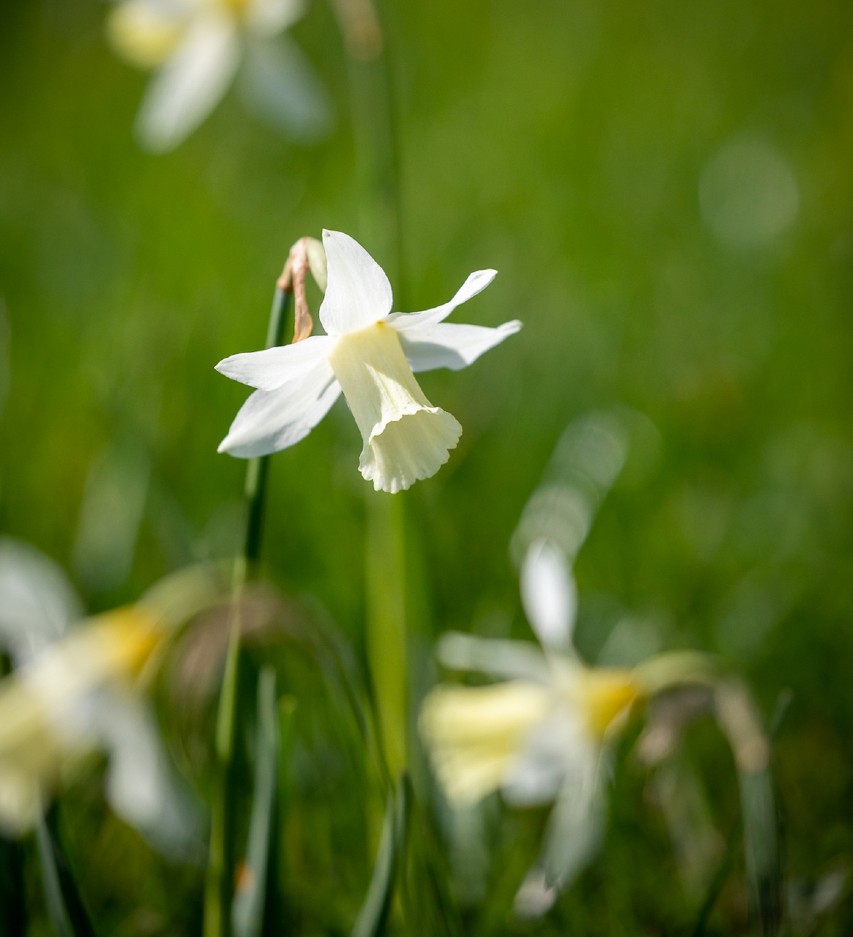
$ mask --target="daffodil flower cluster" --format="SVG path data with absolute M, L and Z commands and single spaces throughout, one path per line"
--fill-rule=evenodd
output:
M 395 493 L 435 474 L 458 442 L 462 431 L 456 418 L 428 402 L 413 373 L 439 368 L 461 369 L 520 329 L 519 321 L 509 321 L 496 328 L 443 323 L 453 310 L 492 283 L 495 270 L 473 272 L 450 301 L 433 309 L 414 313 L 392 313 L 392 291 L 387 276 L 375 261 L 354 239 L 340 232 L 323 231 L 328 281 L 318 317 L 326 332 L 289 345 L 227 357 L 216 366 L 221 373 L 256 389 L 237 415 L 218 451 L 245 458 L 265 455 L 290 447 L 305 437 L 343 392 L 364 441 L 359 464 L 362 477 L 373 482 L 375 489 Z

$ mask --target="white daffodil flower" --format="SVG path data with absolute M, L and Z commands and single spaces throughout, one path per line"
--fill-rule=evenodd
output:
M 153 718 L 134 682 L 186 614 L 208 601 L 212 588 L 206 577 L 191 570 L 162 581 L 137 603 L 78 622 L 79 602 L 59 567 L 27 545 L 5 538 L 0 539 L 0 648 L 9 652 L 17 667 L 0 681 L 0 833 L 18 835 L 33 827 L 54 791 L 70 779 L 93 751 L 108 752 L 107 797 L 115 812 L 166 852 L 184 851 L 194 838 L 194 812 L 174 779 Z
M 100 616 L 87 625 L 76 628 L 32 657 L 10 676 L 0 681 L 0 828 L 18 833 L 34 823 L 50 790 L 72 764 L 96 744 L 97 736 L 90 719 L 83 717 L 80 707 L 93 693 L 118 681 L 128 681 L 138 671 L 162 636 L 162 629 L 157 619 L 144 609 L 134 606 Z
M 527 878 L 516 900 L 519 913 L 541 913 L 589 859 L 598 842 L 602 820 L 602 797 L 608 741 L 619 731 L 633 703 L 644 693 L 632 669 L 589 668 L 576 657 L 571 641 L 576 609 L 576 590 L 562 553 L 548 541 L 539 540 L 530 547 L 523 566 L 521 580 L 523 605 L 540 643 L 480 639 L 460 634 L 448 634 L 439 644 L 439 656 L 445 665 L 460 670 L 477 670 L 503 678 L 503 682 L 485 686 L 439 686 L 426 696 L 421 712 L 420 727 L 438 779 L 452 804 L 468 806 L 499 790 L 512 805 L 531 805 L 555 801 L 540 868 Z
M 265 455 L 288 447 L 303 439 L 322 418 L 342 391 L 364 439 L 359 465 L 363 478 L 373 481 L 375 489 L 394 493 L 409 488 L 415 481 L 431 477 L 447 461 L 462 432 L 456 418 L 428 402 L 413 373 L 438 368 L 461 369 L 520 329 L 521 323 L 513 320 L 495 328 L 443 323 L 453 310 L 490 284 L 497 272 L 489 269 L 472 273 L 449 303 L 417 313 L 392 313 L 392 288 L 383 270 L 357 242 L 343 233 L 323 231 L 323 243 L 327 257 L 328 284 L 318 317 L 327 334 L 309 337 L 297 343 L 226 358 L 215 367 L 226 376 L 256 388 L 238 414 L 218 451 L 246 458 Z
M 315 135 L 328 123 L 328 105 L 295 45 L 274 39 L 304 13 L 304 0 L 118 0 L 106 24 L 109 39 L 118 53 L 130 63 L 157 72 L 147 90 L 136 122 L 140 142 L 153 151 L 166 151 L 176 146 L 209 115 L 231 84 L 244 60 L 246 88 L 251 100 L 267 117 L 284 122 L 305 135 Z

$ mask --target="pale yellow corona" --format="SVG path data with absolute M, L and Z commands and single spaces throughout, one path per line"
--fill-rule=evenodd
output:
M 591 731 L 598 737 L 603 739 L 618 720 L 628 713 L 629 709 L 641 696 L 642 691 L 634 677 L 632 671 L 627 669 L 591 668 L 583 670 L 582 682 L 584 703 L 583 708 L 586 714 Z
M 552 703 L 548 688 L 524 681 L 509 681 L 504 683 L 478 687 L 448 686 L 436 688 L 424 700 L 420 721 L 421 731 L 430 749 L 435 770 L 450 799 L 459 804 L 474 803 L 500 788 L 523 749 L 523 743 L 533 728 L 546 718 Z
M 449 451 L 456 446 L 462 430 L 455 418 L 440 408 L 432 406 L 423 393 L 403 352 L 398 333 L 385 323 L 377 322 L 363 329 L 339 337 L 328 360 L 362 435 L 363 443 L 359 467 L 364 478 L 373 482 L 376 489 L 394 493 L 408 488 L 416 481 L 431 477 L 449 459 Z
M 162 15 L 156 8 L 145 2 L 126 2 L 114 7 L 107 21 L 107 34 L 109 40 L 118 54 L 133 65 L 146 69 L 158 67 L 164 63 L 176 49 L 184 34 L 185 26 L 181 19 Z

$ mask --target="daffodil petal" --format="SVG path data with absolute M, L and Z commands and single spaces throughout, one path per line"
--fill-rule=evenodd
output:
M 342 390 L 329 366 L 323 361 L 315 370 L 272 391 L 257 390 L 248 399 L 236 416 L 227 435 L 217 450 L 244 458 L 257 457 L 287 448 L 303 439 L 328 411 Z
M 534 542 L 528 550 L 521 571 L 521 591 L 523 603 L 528 620 L 543 646 L 565 652 L 570 650 L 572 633 L 576 616 L 577 602 L 576 585 L 567 565 L 565 557 L 552 541 L 541 539 Z
M 586 728 L 582 713 L 567 705 L 556 706 L 548 716 L 535 725 L 525 739 L 523 748 L 507 775 L 503 787 L 504 796 L 509 803 L 520 806 L 542 804 L 552 800 L 565 782 L 566 777 L 582 777 L 597 762 L 599 748 Z
M 607 753 L 599 748 L 596 757 L 590 757 L 576 763 L 575 770 L 567 774 L 549 820 L 541 863 L 547 877 L 558 890 L 567 887 L 589 861 L 599 846 L 604 825 L 604 781 L 609 765 Z
M 86 699 L 86 721 L 98 739 L 100 748 L 109 753 L 109 764 L 106 780 L 107 797 L 115 813 L 136 828 L 154 845 L 171 854 L 184 852 L 193 845 L 198 819 L 191 803 L 173 774 L 152 714 L 136 696 L 119 686 L 101 687 Z
M 82 617 L 83 612 L 81 604 L 61 567 L 48 557 L 26 543 L 7 537 L 0 537 L 0 648 L 9 653 L 19 664 L 62 635 L 70 623 Z
M 323 244 L 327 257 L 328 283 L 324 298 L 319 310 L 319 320 L 328 334 L 337 335 L 362 329 L 386 317 L 392 307 L 392 290 L 387 277 L 382 269 L 364 249 L 354 239 L 343 233 L 323 230 Z
M 212 13 L 196 20 L 175 52 L 164 64 L 148 88 L 137 121 L 137 131 L 143 144 L 151 150 L 161 152 L 173 148 L 198 126 L 221 98 L 234 76 L 239 58 L 238 38 L 232 21 L 228 16 Z
M 255 352 L 237 354 L 223 359 L 214 368 L 227 377 L 260 390 L 272 391 L 289 382 L 303 377 L 327 357 L 335 341 L 327 336 L 312 336 L 299 342 Z
M 603 777 L 607 762 L 599 754 L 597 759 L 587 761 L 580 772 L 566 777 L 548 822 L 542 854 L 536 866 L 529 872 L 516 895 L 514 906 L 515 913 L 521 917 L 536 918 L 547 912 L 559 895 L 586 866 L 599 846 L 604 826 L 604 802 Z
M 457 370 L 468 366 L 484 353 L 499 344 L 507 337 L 519 331 L 522 325 L 517 319 L 493 328 L 464 324 L 439 324 L 424 328 L 401 330 L 399 333 L 402 347 L 414 371 L 418 372 L 441 368 Z
M 471 274 L 450 301 L 438 307 L 420 312 L 408 313 L 394 313 L 389 316 L 386 321 L 401 333 L 413 329 L 421 329 L 437 324 L 449 316 L 453 310 L 485 289 L 493 280 L 498 272 L 494 270 L 481 270 Z
M 309 63 L 297 44 L 284 35 L 271 38 L 257 38 L 247 40 L 243 66 L 239 78 L 241 90 L 248 106 L 269 123 L 287 133 L 291 138 L 306 141 L 318 139 L 331 129 L 333 122 L 333 111 L 326 91 L 315 76 Z
M 457 632 L 448 632 L 439 639 L 436 654 L 443 666 L 460 671 L 475 671 L 499 677 L 513 679 L 517 678 L 547 684 L 552 680 L 552 673 L 539 647 L 532 642 L 484 638 Z

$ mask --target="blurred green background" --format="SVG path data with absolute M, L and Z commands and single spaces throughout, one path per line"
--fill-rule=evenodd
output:
M 472 0 L 464 4 L 389 4 L 385 14 L 401 163 L 404 277 L 395 282 L 395 308 L 410 311 L 443 303 L 474 268 L 497 267 L 496 283 L 454 317 L 485 326 L 520 317 L 525 329 L 466 371 L 423 376 L 426 396 L 458 417 L 465 432 L 447 467 L 403 496 L 423 557 L 429 625 L 417 660 L 426 660 L 430 635 L 447 628 L 526 635 L 507 543 L 565 425 L 587 411 L 627 407 L 633 429 L 628 465 L 604 504 L 578 562 L 581 648 L 593 659 L 617 619 L 630 610 L 653 647 L 696 647 L 717 653 L 751 682 L 768 720 L 785 690 L 792 700 L 776 739 L 776 761 L 790 892 L 807 895 L 836 872 L 847 890 L 853 869 L 853 694 L 849 691 L 853 649 L 853 479 L 851 299 L 853 295 L 853 7 L 848 3 L 543 0 Z M 318 1 L 292 31 L 334 103 L 335 130 L 311 145 L 288 139 L 249 116 L 233 93 L 178 150 L 156 157 L 136 146 L 131 126 L 147 77 L 116 59 L 103 39 L 106 3 L 35 0 L 0 7 L 0 433 L 0 530 L 32 543 L 67 567 L 93 611 L 131 598 L 168 570 L 199 558 L 229 556 L 239 547 L 243 463 L 215 451 L 246 391 L 212 370 L 225 355 L 261 348 L 272 289 L 291 242 L 326 227 L 346 231 L 389 265 L 363 228 L 345 53 L 331 11 Z M 373 494 L 356 470 L 360 441 L 350 415 L 341 403 L 306 441 L 274 458 L 264 561 L 287 595 L 313 597 L 358 649 L 363 617 L 364 507 Z M 668 892 L 672 861 L 641 838 L 614 846 L 612 829 L 598 869 L 562 923 L 564 933 L 679 933 L 691 917 Z M 357 905 L 361 868 L 341 875 L 354 888 L 347 914 Z M 603 901 L 620 910 L 605 918 L 583 917 Z M 637 876 L 634 889 L 614 884 L 621 868 Z M 846 933 L 843 914 L 820 933 Z

